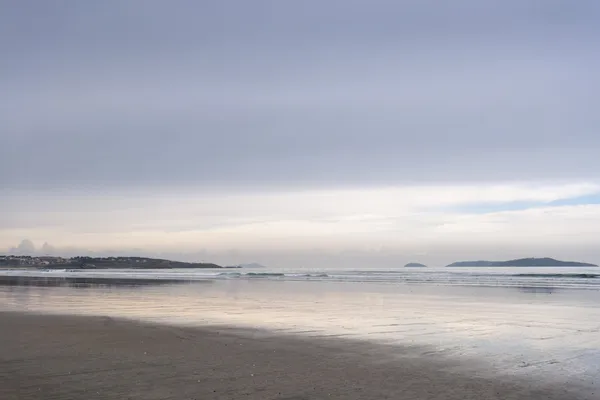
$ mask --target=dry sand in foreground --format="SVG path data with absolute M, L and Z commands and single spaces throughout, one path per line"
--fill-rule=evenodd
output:
M 309 340 L 297 338 L 244 334 L 234 330 L 212 328 L 200 329 L 156 325 L 99 317 L 54 316 L 11 313 L 0 313 L 0 400 L 51 399 L 177 399 L 255 399 L 259 400 L 366 399 L 445 399 L 501 400 L 520 399 L 570 399 L 595 398 L 571 395 L 563 388 L 542 387 L 541 384 L 483 379 L 450 372 L 442 363 L 423 358 L 398 359 L 385 356 L 391 348 L 337 339 Z

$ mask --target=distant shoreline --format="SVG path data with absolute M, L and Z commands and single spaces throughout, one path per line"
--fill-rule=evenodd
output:
M 144 257 L 94 257 L 80 256 L 68 258 L 53 256 L 30 256 L 9 255 L 5 256 L 0 256 L 0 269 L 5 268 L 44 269 L 164 269 L 187 268 L 232 268 L 230 267 L 223 267 L 214 263 L 196 262 L 186 262 L 163 259 Z

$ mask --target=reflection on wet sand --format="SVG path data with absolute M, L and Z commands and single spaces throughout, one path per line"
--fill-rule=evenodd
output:
M 316 338 L 333 337 L 364 340 L 392 344 L 424 345 L 429 347 L 426 357 L 478 357 L 488 365 L 487 371 L 494 374 L 527 375 L 538 374 L 541 378 L 593 380 L 600 372 L 600 292 L 590 290 L 532 290 L 526 287 L 518 288 L 453 287 L 429 285 L 383 285 L 374 283 L 273 281 L 269 280 L 208 280 L 186 284 L 144 279 L 105 280 L 94 278 L 82 282 L 91 286 L 83 290 L 74 290 L 83 278 L 45 278 L 41 280 L 25 280 L 28 286 L 0 286 L 0 310 L 121 317 L 170 324 L 197 326 L 229 326 L 266 329 L 273 333 L 299 335 Z

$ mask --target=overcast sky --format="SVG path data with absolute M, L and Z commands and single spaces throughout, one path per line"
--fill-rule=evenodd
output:
M 165 254 L 180 258 L 205 258 L 224 263 L 250 261 L 292 266 L 366 263 L 392 265 L 412 261 L 440 264 L 464 258 L 500 258 L 547 255 L 600 262 L 600 51 L 600 3 L 596 1 L 461 0 L 450 2 L 415 0 L 194 1 L 114 0 L 93 2 L 16 0 L 0 2 L 0 251 L 30 238 L 39 249 L 47 241 L 60 252 L 82 251 Z

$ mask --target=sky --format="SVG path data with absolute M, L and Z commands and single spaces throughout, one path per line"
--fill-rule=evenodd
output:
M 542 255 L 600 263 L 600 74 L 600 3 L 596 1 L 460 0 L 449 2 L 406 0 L 203 1 L 111 0 L 96 2 L 9 0 L 0 5 L 0 252 L 160 255 L 178 259 L 235 263 L 256 261 L 278 266 L 399 265 L 413 260 L 439 266 L 460 259 L 499 259 Z

